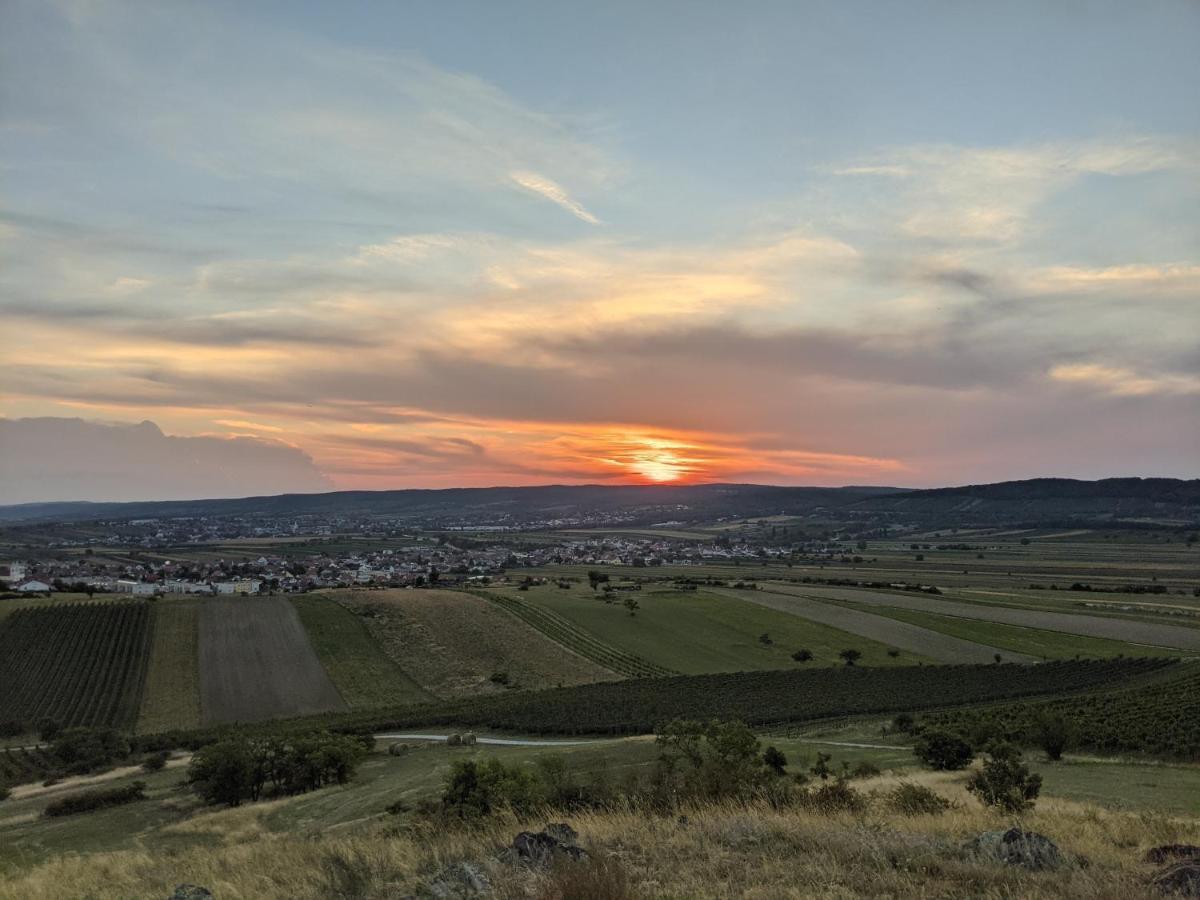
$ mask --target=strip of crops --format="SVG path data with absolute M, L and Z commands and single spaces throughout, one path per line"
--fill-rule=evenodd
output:
M 1168 676 L 1111 692 L 1036 702 L 1004 704 L 983 709 L 946 712 L 930 718 L 932 724 L 969 734 L 998 735 L 1022 745 L 1035 744 L 1039 720 L 1060 717 L 1072 723 L 1077 746 L 1104 753 L 1135 753 L 1200 761 L 1200 664 L 1190 663 L 1180 666 Z
M 553 611 L 518 598 L 508 597 L 488 592 L 474 592 L 508 611 L 548 637 L 588 659 L 613 671 L 631 678 L 646 678 L 672 676 L 678 673 L 607 644 Z
M 24 723 L 31 728 L 46 717 L 66 726 L 83 725 L 131 728 L 136 717 L 146 672 L 151 626 L 151 606 L 145 602 L 66 604 L 15 611 L 0 623 L 0 718 Z
M 807 671 L 790 670 L 689 676 L 609 682 L 550 690 L 501 694 L 445 703 L 415 705 L 401 708 L 309 717 L 259 727 L 274 730 L 325 728 L 352 733 L 435 726 L 484 728 L 530 734 L 647 734 L 674 718 L 737 718 L 757 726 L 804 722 L 844 716 L 915 711 L 1017 699 L 1119 689 L 1183 667 L 1172 659 L 1126 659 L 1058 661 L 1029 666 L 1015 664 L 895 667 L 888 668 L 844 667 Z M 141 738 L 142 749 L 202 745 L 220 732 L 211 730 L 174 733 Z

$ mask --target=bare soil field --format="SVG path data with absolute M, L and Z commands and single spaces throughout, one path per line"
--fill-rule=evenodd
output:
M 771 590 L 876 606 L 900 608 L 1060 632 L 1200 652 L 1200 629 L 1124 619 L 1108 618 L 1096 615 L 1062 613 L 956 602 L 919 594 L 883 593 L 877 591 L 807 585 L 801 586 L 772 586 Z
M 1036 662 L 1035 658 L 939 633 L 933 630 L 860 611 L 826 603 L 773 587 L 753 591 L 711 590 L 827 625 L 904 650 L 948 663 L 991 663 L 998 652 L 1008 662 Z
M 237 598 L 205 600 L 200 609 L 199 626 L 200 693 L 203 724 L 242 722 L 331 711 L 343 711 L 348 708 L 317 657 L 296 611 L 288 598 Z
M 509 687 L 534 688 L 566 686 L 618 678 L 613 672 L 572 652 L 485 599 L 461 592 L 442 590 L 388 590 L 337 592 L 338 600 L 361 616 L 363 622 L 391 659 L 425 689 L 440 697 L 449 698 L 504 690 L 506 686 L 491 677 L 505 675 Z

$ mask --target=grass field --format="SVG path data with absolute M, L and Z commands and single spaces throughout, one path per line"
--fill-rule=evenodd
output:
M 359 617 L 384 652 L 420 686 L 436 696 L 446 698 L 501 692 L 513 688 L 539 688 L 574 685 L 614 679 L 615 673 L 567 649 L 485 599 L 464 592 L 441 590 L 401 590 L 347 591 L 331 594 Z
M 845 648 L 857 648 L 863 655 L 862 664 L 876 666 L 901 665 L 930 660 L 927 656 L 902 653 L 898 658 L 887 655 L 890 645 L 708 591 L 681 591 L 653 588 L 634 593 L 640 608 L 631 617 L 619 599 L 607 604 L 599 594 L 582 585 L 566 591 L 553 586 L 539 586 L 526 591 L 499 589 L 492 592 L 542 605 L 602 641 L 662 667 L 686 674 L 795 668 L 792 652 L 808 648 L 815 658 L 805 665 L 812 667 L 840 664 L 837 654 Z M 763 634 L 769 635 L 770 644 L 759 641 Z
M 255 721 L 268 718 L 344 710 L 348 707 L 327 674 L 305 632 L 295 608 L 286 598 L 236 598 L 211 598 L 202 602 L 199 623 L 199 664 L 202 717 L 205 724 Z
M 930 658 L 945 663 L 984 663 L 992 661 L 998 654 L 998 648 L 907 623 L 902 623 L 862 610 L 823 602 L 792 591 L 783 591 L 770 585 L 758 590 L 732 591 L 728 593 L 751 603 L 774 609 L 810 622 L 821 622 L 827 625 L 839 627 L 864 639 L 884 640 L 922 658 Z M 1032 658 L 1010 653 L 1001 655 L 1014 662 L 1033 662 Z
M 426 701 L 434 698 L 386 656 L 358 616 L 326 596 L 311 594 L 293 597 L 291 601 L 295 607 L 315 652 L 344 700 L 353 708 Z
M 146 681 L 135 730 L 140 734 L 197 727 L 201 722 L 199 678 L 199 602 L 191 600 L 161 601 L 154 605 L 152 616 L 152 636 Z
M 889 608 L 871 607 L 872 613 L 926 628 L 963 639 L 991 645 L 1006 651 L 1043 659 L 1060 659 L 1076 657 L 1105 658 L 1119 656 L 1179 656 L 1180 651 L 1108 639 L 1069 634 L 1041 629 L 974 620 L 953 616 Z
M 780 592 L 818 597 L 823 599 L 848 601 L 864 606 L 896 608 L 1061 632 L 1069 634 L 1172 648 L 1193 652 L 1200 651 L 1200 629 L 1178 625 L 1122 619 L 1080 613 L 1052 612 L 1014 608 L 997 604 L 966 603 L 918 594 L 906 593 L 891 593 L 835 587 L 800 585 L 779 585 L 771 588 Z

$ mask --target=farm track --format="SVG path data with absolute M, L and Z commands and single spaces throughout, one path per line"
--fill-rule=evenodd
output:
M 257 721 L 271 718 L 343 711 L 349 709 L 324 669 L 290 600 L 283 598 L 243 598 L 206 600 L 201 607 L 199 639 L 200 683 L 202 719 L 205 725 Z
M 997 623 L 1183 650 L 1200 651 L 1200 629 L 1121 618 L 1106 618 L 1099 615 L 1050 612 L 1002 606 L 957 602 L 924 595 L 882 593 L 874 591 L 804 585 L 801 589 L 788 586 L 772 586 L 771 591 L 791 596 L 803 595 L 828 601 L 846 601 L 873 606 L 898 608 Z
M 759 587 L 756 591 L 710 589 L 715 592 L 843 630 L 853 634 L 946 663 L 991 663 L 997 653 L 1008 662 L 1032 663 L 1038 661 L 1033 657 L 946 635 L 936 631 L 885 617 L 840 606 L 797 594 Z
M 619 674 L 632 678 L 663 677 L 679 674 L 673 670 L 654 664 L 635 655 L 621 650 L 599 639 L 555 612 L 517 598 L 506 597 L 486 592 L 478 592 L 481 596 L 512 614 L 551 639 L 584 657 Z

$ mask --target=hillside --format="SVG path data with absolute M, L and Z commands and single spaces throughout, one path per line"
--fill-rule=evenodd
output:
M 991 484 L 912 490 L 889 487 L 793 487 L 741 484 L 668 485 L 560 485 L 429 490 L 355 491 L 180 501 L 113 503 L 40 503 L 0 506 L 0 522 L 17 523 L 88 521 L 107 519 L 244 516 L 255 517 L 329 515 L 369 518 L 384 517 L 434 523 L 522 524 L 618 515 L 627 523 L 644 525 L 666 520 L 693 522 L 777 515 L 803 516 L 821 513 L 846 519 L 958 524 L 1113 522 L 1138 519 L 1181 524 L 1200 522 L 1200 479 L 1116 478 L 1094 481 L 1040 478 Z

